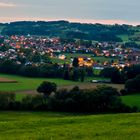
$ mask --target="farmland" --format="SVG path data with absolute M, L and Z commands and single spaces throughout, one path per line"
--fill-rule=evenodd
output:
M 87 89 L 91 88 L 92 89 L 96 88 L 96 86 L 101 85 L 103 84 L 90 83 L 90 80 L 95 79 L 102 79 L 104 78 L 92 77 L 88 77 L 86 78 L 84 83 L 71 81 L 70 80 L 66 80 L 53 78 L 33 78 L 18 76 L 14 75 L 0 74 L 0 77 L 4 79 L 5 78 L 11 80 L 17 81 L 17 83 L 0 83 L 0 90 L 3 91 L 13 91 L 19 93 L 17 92 L 21 92 L 23 93 L 28 91 L 32 91 L 31 92 L 36 90 L 36 89 L 43 81 L 47 81 L 54 82 L 58 85 L 58 88 L 65 88 L 70 89 L 74 87 L 74 86 L 78 86 L 82 89 Z M 115 87 L 116 88 L 119 90 L 123 88 L 123 85 L 119 84 L 106 84 L 106 85 Z
M 122 96 L 122 101 L 126 104 L 130 106 L 136 106 L 140 108 L 140 94 L 134 94 L 132 95 Z
M 0 83 L 0 90 L 3 91 L 16 91 L 29 90 L 33 90 L 37 88 L 42 82 L 48 80 L 46 81 L 54 82 L 58 85 L 68 85 L 76 83 L 72 81 L 67 81 L 62 79 L 44 78 L 32 78 L 19 76 L 11 75 L 0 74 L 1 79 L 2 78 L 6 78 L 17 81 L 17 83 Z
M 0 115 L 0 138 L 4 140 L 10 139 L 11 140 L 19 139 L 22 140 L 26 139 L 27 140 L 34 139 L 34 140 L 38 139 L 55 140 L 92 140 L 90 139 L 99 140 L 115 140 L 119 139 L 124 140 L 126 139 L 131 140 L 138 140 L 140 136 L 140 123 L 139 116 L 140 118 L 140 113 L 128 114 L 117 114 L 93 115 L 73 114 L 63 113 L 41 112 L 1 112 Z
M 19 76 L 3 74 L 0 74 L 1 80 L 4 80 L 4 83 L 0 83 L 0 91 L 12 91 L 16 93 L 16 96 L 17 100 L 20 100 L 28 94 L 32 94 L 30 95 L 37 93 L 36 90 L 36 89 L 43 81 L 47 81 L 54 82 L 58 85 L 58 89 L 64 88 L 68 89 L 72 89 L 74 86 L 78 86 L 82 89 L 93 89 L 97 87 L 99 85 L 103 85 L 99 83 L 90 83 L 89 81 L 93 79 L 101 79 L 103 78 L 94 77 L 86 78 L 84 83 L 78 82 L 69 81 L 61 79 L 49 78 L 32 78 Z M 123 102 L 128 105 L 131 106 L 136 106 L 140 107 L 140 95 L 138 94 L 133 94 L 135 95 L 131 95 L 123 96 L 121 97 Z M 104 85 L 111 86 L 120 90 L 124 88 L 124 85 L 122 84 L 106 84 Z M 18 81 L 15 83 L 5 83 L 5 80 L 12 81 Z

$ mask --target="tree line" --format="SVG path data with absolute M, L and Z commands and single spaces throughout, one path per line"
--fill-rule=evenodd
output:
M 121 38 L 120 38 L 116 35 L 123 35 L 125 34 L 130 35 L 135 34 L 133 33 L 137 31 L 129 25 L 117 25 L 119 24 L 114 25 L 110 25 L 94 24 L 87 24 L 75 23 L 71 23 L 67 21 L 58 21 L 46 22 L 40 21 L 36 22 L 32 21 L 33 22 L 24 21 L 20 21 L 22 22 L 12 22 L 8 24 L 5 24 L 5 26 L 1 33 L 4 35 L 29 35 L 27 34 L 34 35 L 46 35 L 50 37 L 58 36 L 62 38 L 75 39 L 93 40 L 100 41 L 105 41 L 122 42 Z
M 134 107 L 130 107 L 122 103 L 119 92 L 115 88 L 103 86 L 97 87 L 96 89 L 82 90 L 78 88 L 80 87 L 74 87 L 73 89 L 69 90 L 65 89 L 57 90 L 57 84 L 45 81 L 37 88 L 37 90 L 40 94 L 32 96 L 28 96 L 24 97 L 21 101 L 16 101 L 15 94 L 11 93 L 6 93 L 4 92 L 0 94 L 0 110 L 26 110 L 43 111 L 41 110 L 48 111 L 56 111 L 71 112 L 92 113 L 104 113 L 111 112 L 109 113 L 118 112 L 134 112 L 138 111 L 138 108 Z

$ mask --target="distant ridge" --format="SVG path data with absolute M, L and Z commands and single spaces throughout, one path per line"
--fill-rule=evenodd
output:
M 18 21 L 7 23 L 0 23 L 1 28 L 0 26 L 1 34 L 4 35 L 28 35 L 28 34 L 32 35 L 36 35 L 52 37 L 56 37 L 74 39 L 94 40 L 97 41 L 106 41 L 121 42 L 123 41 L 121 37 L 119 36 L 125 35 L 129 36 L 133 35 L 137 32 L 139 32 L 139 26 L 125 25 L 127 24 L 119 25 L 118 24 L 112 25 L 106 25 L 97 23 L 95 24 L 81 23 L 71 22 L 63 20 L 58 20 L 60 21 Z

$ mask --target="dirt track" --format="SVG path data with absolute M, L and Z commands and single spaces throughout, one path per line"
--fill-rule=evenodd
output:
M 0 78 L 0 83 L 17 83 L 17 81 L 6 78 Z

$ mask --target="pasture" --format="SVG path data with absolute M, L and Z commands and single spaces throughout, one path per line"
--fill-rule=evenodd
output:
M 102 85 L 104 84 L 97 83 L 90 83 L 90 80 L 97 79 L 95 80 L 104 79 L 106 78 L 94 77 L 89 77 L 85 78 L 85 81 L 83 83 L 79 82 L 75 82 L 73 81 L 60 79 L 52 78 L 33 78 L 25 77 L 14 75 L 0 74 L 0 78 L 10 79 L 18 82 L 16 83 L 0 83 L 0 91 L 10 91 L 24 93 L 24 92 L 28 93 L 29 91 L 29 93 L 35 91 L 38 86 L 44 81 L 46 81 L 55 82 L 58 86 L 58 88 L 66 88 L 70 89 L 74 87 L 74 86 L 78 86 L 82 89 L 86 88 L 87 89 L 93 89 L 97 87 L 95 86 Z M 118 89 L 119 90 L 123 88 L 123 85 L 115 84 L 105 84 L 106 85 L 114 87 Z
M 123 96 L 121 97 L 123 102 L 124 103 L 130 106 L 135 106 L 139 107 L 140 110 L 140 93 L 136 94 L 135 94 Z
M 16 83 L 0 83 L 0 91 L 13 91 L 15 92 L 27 90 L 35 90 L 43 81 L 47 81 L 54 82 L 59 86 L 60 85 L 68 85 L 75 84 L 75 82 L 61 79 L 51 78 L 33 78 L 18 76 L 14 75 L 0 74 L 0 78 L 5 78 L 10 79 L 18 82 Z
M 140 113 L 126 114 L 115 114 L 93 115 L 75 114 L 63 113 L 41 112 L 1 112 L 0 115 L 0 139 L 5 140 L 9 140 L 7 139 L 13 140 L 17 139 L 24 140 L 59 140 L 139 140 L 140 136 Z

